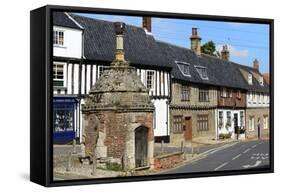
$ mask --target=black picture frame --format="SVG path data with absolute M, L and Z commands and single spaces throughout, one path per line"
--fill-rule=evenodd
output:
M 30 180 L 41 185 L 51 187 L 57 186 L 78 185 L 91 184 L 108 183 L 127 182 L 185 178 L 207 177 L 248 174 L 269 173 L 274 173 L 274 82 L 274 20 L 270 19 L 238 17 L 206 15 L 175 13 L 156 12 L 129 10 L 105 9 L 98 8 L 65 6 L 47 5 L 46 6 L 30 11 L 30 43 L 31 47 L 30 52 L 30 88 L 30 124 Z M 52 160 L 53 149 L 52 144 L 52 118 L 52 85 L 52 52 L 52 11 L 84 12 L 82 13 L 98 13 L 134 16 L 153 16 L 169 18 L 181 18 L 197 20 L 220 21 L 226 21 L 246 23 L 268 24 L 270 28 L 270 80 L 270 168 L 240 170 L 194 173 L 139 176 L 83 180 L 53 181 Z

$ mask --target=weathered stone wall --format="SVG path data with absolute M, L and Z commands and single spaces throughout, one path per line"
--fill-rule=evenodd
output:
M 246 111 L 246 138 L 249 139 L 257 139 L 258 137 L 258 119 L 260 119 L 260 134 L 261 138 L 269 138 L 270 126 L 270 117 L 269 108 L 265 107 L 263 108 L 247 108 Z M 250 130 L 249 123 L 250 116 L 253 116 L 254 118 L 254 130 Z M 264 116 L 268 116 L 268 127 L 266 130 L 264 127 Z
M 217 89 L 214 87 L 209 87 L 211 86 L 206 87 L 209 89 L 209 102 L 199 102 L 199 88 L 198 86 L 194 84 L 190 84 L 186 83 L 187 86 L 190 86 L 190 91 L 191 89 L 190 96 L 190 100 L 188 101 L 182 101 L 181 95 L 182 85 L 181 83 L 173 82 L 172 85 L 172 96 L 171 105 L 190 106 L 204 107 L 206 106 L 210 107 L 211 106 L 217 106 L 218 102 L 217 101 Z
M 179 133 L 174 133 L 174 116 L 182 116 L 182 120 L 183 126 L 185 123 L 185 117 L 191 117 L 192 125 L 192 139 L 195 139 L 199 137 L 207 137 L 213 140 L 216 136 L 215 123 L 215 109 L 198 110 L 186 109 L 171 109 L 170 112 L 170 141 L 172 144 L 180 146 L 181 142 L 186 140 L 185 139 L 185 130 Z M 208 115 L 208 131 L 198 131 L 197 128 L 197 120 L 198 115 Z

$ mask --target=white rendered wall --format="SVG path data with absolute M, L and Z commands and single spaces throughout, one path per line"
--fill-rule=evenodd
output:
M 155 107 L 155 111 L 154 126 L 155 124 L 154 131 L 154 136 L 165 136 L 169 135 L 169 131 L 167 127 L 168 118 L 168 114 L 167 99 L 156 99 L 158 100 L 153 100 L 153 102 Z
M 55 26 L 54 25 L 53 30 L 57 30 L 65 32 L 64 33 L 64 45 L 62 46 L 54 45 L 53 48 L 53 52 L 54 56 L 63 57 L 78 58 L 80 59 L 82 55 L 82 30 L 67 28 L 65 27 Z
M 269 107 L 270 99 L 268 98 L 270 98 L 268 94 L 266 94 L 255 92 L 248 92 L 247 95 L 247 107 L 251 108 L 252 107 Z
M 230 111 L 231 117 L 231 125 L 228 129 L 228 131 L 233 133 L 232 136 L 232 137 L 236 136 L 234 134 L 235 131 L 234 126 L 234 114 L 237 113 L 238 121 L 238 126 L 245 126 L 245 110 L 240 110 L 224 109 L 218 109 L 216 114 L 217 124 L 216 122 L 217 128 L 217 136 L 222 133 L 226 133 L 225 132 L 224 128 L 226 127 L 227 119 L 227 112 Z M 223 124 L 221 130 L 219 127 L 219 112 L 223 112 Z M 242 125 L 241 124 L 240 116 L 240 112 L 243 112 L 243 120 Z

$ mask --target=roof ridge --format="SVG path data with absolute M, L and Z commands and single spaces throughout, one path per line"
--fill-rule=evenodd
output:
M 203 53 L 200 54 L 202 55 L 209 58 L 214 59 L 230 64 L 240 66 L 246 68 L 247 68 L 256 72 L 257 72 L 261 73 L 254 68 L 250 66 L 241 64 L 231 61 L 227 61 L 217 57 Z M 183 49 L 187 50 L 188 51 L 192 51 L 191 49 L 178 45 L 173 44 L 169 42 L 167 42 L 160 40 L 156 39 L 157 42 L 167 44 L 171 46 L 177 47 Z M 199 58 L 201 58 L 196 55 L 195 56 Z
M 84 30 L 84 26 L 83 28 L 71 15 L 67 12 L 64 12 L 64 13 L 73 23 L 79 27 L 79 28 Z
M 111 23 L 109 24 L 114 24 L 114 21 L 111 21 L 100 19 L 89 17 L 77 14 L 78 13 L 68 13 L 71 15 L 75 15 L 75 17 L 79 17 L 87 19 L 96 21 L 100 22 Z M 124 22 L 126 25 L 126 26 L 142 29 L 145 33 L 145 30 L 141 27 L 129 24 L 128 24 Z

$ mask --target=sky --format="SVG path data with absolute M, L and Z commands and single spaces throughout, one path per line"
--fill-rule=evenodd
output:
M 198 35 L 202 38 L 201 45 L 211 40 L 215 43 L 218 51 L 222 50 L 222 45 L 227 44 L 230 51 L 230 60 L 239 64 L 252 66 L 254 59 L 258 59 L 260 64 L 260 72 L 265 73 L 269 72 L 269 25 L 265 24 L 240 23 L 234 22 L 211 21 L 195 20 L 162 18 L 152 17 L 152 33 L 155 39 L 171 43 L 183 47 L 190 48 L 190 43 L 191 29 L 194 27 L 198 28 Z M 97 14 L 85 14 L 79 13 L 79 15 L 99 19 L 111 21 L 121 21 L 127 24 L 142 27 L 142 18 L 134 16 L 111 15 Z

